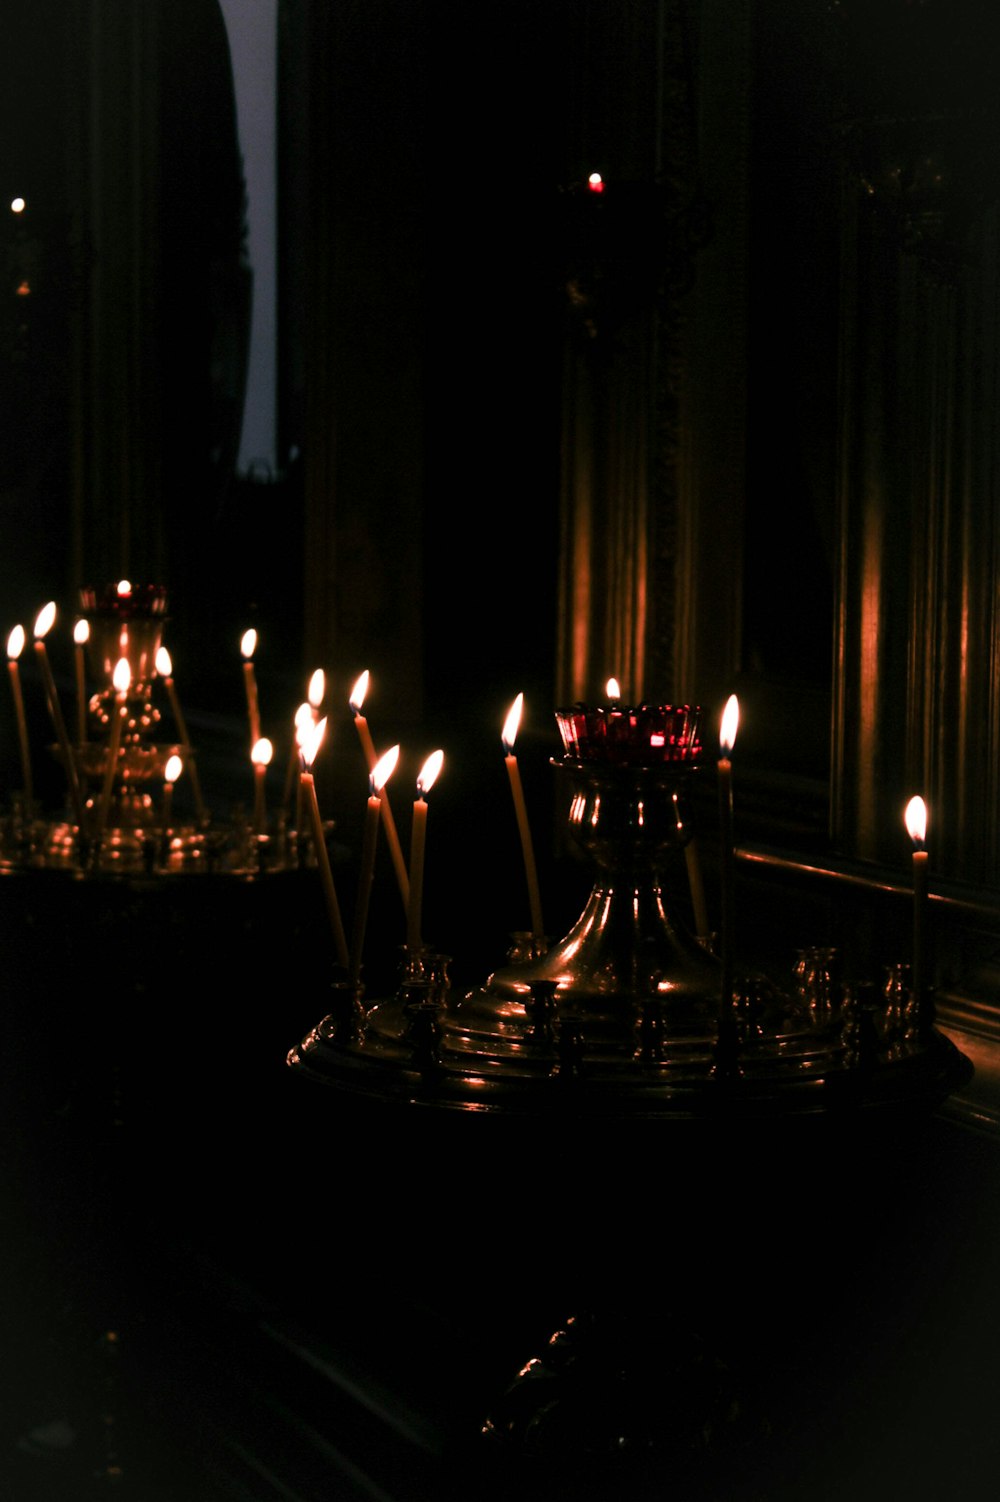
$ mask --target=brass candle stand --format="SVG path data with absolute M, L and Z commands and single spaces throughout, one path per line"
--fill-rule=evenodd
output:
M 659 1496 L 671 1481 L 690 1496 L 729 1495 L 765 1453 L 771 1421 L 744 1380 L 728 1371 L 709 1336 L 684 1311 L 698 1282 L 699 1257 L 720 1277 L 714 1294 L 752 1302 L 758 1293 L 740 1281 L 744 1241 L 775 1210 L 775 1236 L 805 1184 L 834 1182 L 858 1145 L 890 1140 L 898 1124 L 928 1113 L 971 1076 L 972 1064 L 934 1025 L 933 996 L 915 994 L 907 965 L 893 964 L 879 985 L 844 986 L 832 948 L 803 948 L 784 985 L 729 964 L 689 932 L 674 871 L 689 864 L 692 782 L 702 761 L 697 709 L 614 708 L 557 712 L 565 755 L 554 764 L 565 785 L 569 833 L 595 867 L 593 888 L 575 925 L 548 950 L 521 934 L 515 956 L 470 992 L 452 988 L 446 959 L 427 949 L 404 954 L 396 992 L 370 1003 L 343 975 L 334 982 L 332 1009 L 286 1056 L 293 1073 L 331 1088 L 331 1105 L 362 1112 L 397 1142 L 398 1111 L 412 1122 L 428 1172 L 421 1193 L 447 1223 L 439 1266 L 463 1239 L 470 1185 L 490 1199 L 522 1278 L 541 1268 L 560 1268 L 572 1317 L 557 1325 L 487 1408 L 479 1432 L 487 1466 L 511 1482 L 504 1496 Z M 450 1125 L 456 1116 L 475 1117 L 460 1143 Z M 488 1278 L 473 1292 L 490 1308 L 496 1295 Z M 464 1180 L 453 1163 L 474 1163 Z
M 556 715 L 566 755 L 553 764 L 567 784 L 569 833 L 596 867 L 593 889 L 577 922 L 559 943 L 495 970 L 480 988 L 458 995 L 436 969 L 433 953 L 406 954 L 397 993 L 367 1006 L 355 995 L 353 1025 L 347 1032 L 331 1014 L 290 1051 L 287 1063 L 297 1071 L 368 1097 L 446 1109 L 530 1115 L 564 1112 L 579 1116 L 635 1118 L 733 1114 L 764 1117 L 835 1110 L 937 1104 L 972 1072 L 963 1054 L 933 1026 L 932 997 L 912 997 L 898 965 L 886 985 L 844 989 L 835 983 L 832 960 L 820 951 L 804 952 L 795 973 L 779 984 L 761 973 L 738 973 L 731 999 L 723 994 L 721 958 L 690 934 L 670 874 L 692 838 L 691 783 L 703 759 L 699 710 L 666 706 L 588 710 L 581 705 Z
M 0 827 L 0 866 L 12 870 L 59 870 L 81 875 L 172 876 L 202 872 L 255 876 L 316 864 L 311 838 L 300 840 L 280 814 L 267 824 L 236 811 L 228 824 L 215 823 L 202 803 L 195 751 L 188 739 L 168 667 L 165 683 L 176 741 L 163 741 L 164 670 L 158 666 L 167 614 L 167 591 L 161 586 L 121 582 L 99 588 L 88 586 L 80 591 L 82 633 L 76 636 L 77 692 L 83 698 L 85 680 L 100 685 L 78 707 L 76 735 L 60 734 L 51 750 L 76 797 L 68 799 L 65 815 L 45 818 L 27 795 L 13 798 L 11 812 Z M 194 794 L 194 814 L 176 814 L 170 764 L 172 758 Z M 127 664 L 127 687 L 115 687 L 115 675 L 122 663 Z

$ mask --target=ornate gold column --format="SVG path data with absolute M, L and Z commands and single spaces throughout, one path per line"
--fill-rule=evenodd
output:
M 739 555 L 745 385 L 742 189 L 732 187 L 746 171 L 747 7 L 666 0 L 637 16 L 619 46 L 630 48 L 624 71 L 636 80 L 632 114 L 616 136 L 614 116 L 601 115 L 605 136 L 590 131 L 591 160 L 581 156 L 580 168 L 607 163 L 605 192 L 591 196 L 581 179 L 566 204 L 569 320 L 564 387 L 562 532 L 557 686 L 562 702 L 598 697 L 609 674 L 619 677 L 626 698 L 686 699 L 710 693 L 733 671 L 737 647 L 739 591 L 732 560 Z M 721 249 L 710 217 L 717 195 L 726 199 Z M 591 33 L 592 56 L 603 55 Z
M 997 288 L 999 163 L 993 105 L 976 94 L 977 72 L 970 66 L 977 33 L 962 30 L 962 12 L 931 5 L 919 14 L 892 13 L 889 33 L 902 59 L 896 73 L 878 74 L 845 129 L 846 169 L 842 248 L 840 545 L 834 716 L 833 825 L 835 841 L 846 854 L 897 863 L 907 844 L 900 825 L 906 798 L 919 792 L 929 803 L 935 869 L 945 876 L 993 885 L 998 875 L 998 718 L 1000 714 L 1000 655 L 997 648 L 998 545 L 995 416 L 1000 398 L 1000 301 Z M 879 33 L 868 34 L 864 10 L 857 8 L 846 61 L 878 53 Z M 953 34 L 971 70 L 938 68 L 939 42 Z M 928 97 L 910 96 L 923 78 Z

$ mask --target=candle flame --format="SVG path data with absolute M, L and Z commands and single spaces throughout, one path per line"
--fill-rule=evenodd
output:
M 722 717 L 720 731 L 720 748 L 725 756 L 732 752 L 735 741 L 739 723 L 739 702 L 737 697 L 734 693 L 727 701 Z
M 444 751 L 439 749 L 431 754 L 425 762 L 418 776 L 416 787 L 419 795 L 430 791 L 442 768 L 444 759 Z
M 75 644 L 82 646 L 88 642 L 90 634 L 89 622 L 85 619 L 81 618 L 75 623 L 73 637 Z
M 312 708 L 308 702 L 304 702 L 299 705 L 294 717 L 295 742 L 301 749 L 304 737 L 311 732 L 316 722 Z
M 520 724 L 523 705 L 523 693 L 519 693 L 513 702 L 506 718 L 502 731 L 502 741 L 506 753 L 511 755 Z
M 327 723 L 327 717 L 323 717 L 318 723 L 310 727 L 304 727 L 299 741 L 303 761 L 307 770 L 311 768 L 325 735 Z
M 131 595 L 132 591 L 132 583 L 126 578 L 122 578 L 117 585 L 117 593 L 119 597 L 127 597 Z
M 907 831 L 914 843 L 919 846 L 923 845 L 926 839 L 927 821 L 927 811 L 923 798 L 916 796 L 909 800 L 905 810 L 904 818 Z
M 40 611 L 35 621 L 34 628 L 34 635 L 36 639 L 44 638 L 53 625 L 56 615 L 56 605 L 54 601 L 49 601 Z
M 317 668 L 310 678 L 307 693 L 308 700 L 313 709 L 320 709 L 325 693 L 325 674 L 323 668 Z
M 376 763 L 371 773 L 371 783 L 374 793 L 380 793 L 397 765 L 400 753 L 400 748 L 398 744 L 389 749 Z
M 161 645 L 156 652 L 155 663 L 157 673 L 166 678 L 172 677 L 172 661 L 168 649 Z
M 167 783 L 174 784 L 180 776 L 183 769 L 183 760 L 179 754 L 174 753 L 167 759 L 164 769 L 164 779 Z
M 257 632 L 254 628 L 250 628 L 243 635 L 241 639 L 240 648 L 242 656 L 248 660 L 253 656 L 257 643 Z
M 606 693 L 609 700 L 619 700 L 621 697 L 621 690 L 618 681 L 614 676 L 608 679 L 606 686 Z
M 118 694 L 122 696 L 126 695 L 131 685 L 131 670 L 127 658 L 120 657 L 115 667 L 112 678 L 113 685 Z
M 369 685 L 370 677 L 370 672 L 366 669 L 361 673 L 352 690 L 349 700 L 349 706 L 355 715 L 360 713 Z
M 272 760 L 273 752 L 273 746 L 270 739 L 263 737 L 254 743 L 251 752 L 251 760 L 255 766 L 268 766 Z
M 7 640 L 7 654 L 12 659 L 18 659 L 23 649 L 26 638 L 26 634 L 22 625 L 18 624 L 11 631 Z

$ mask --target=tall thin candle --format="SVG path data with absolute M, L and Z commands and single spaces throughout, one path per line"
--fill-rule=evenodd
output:
M 910 799 L 906 807 L 904 818 L 907 831 L 914 844 L 912 859 L 913 902 L 912 987 L 918 1018 L 922 1025 L 926 1022 L 928 997 L 926 967 L 926 919 L 928 900 L 928 853 L 925 847 L 927 828 L 927 810 L 923 799 L 918 796 Z
M 739 722 L 739 707 L 736 695 L 731 695 L 723 713 L 720 731 L 720 758 L 718 764 L 718 783 L 720 818 L 721 915 L 720 932 L 722 967 L 722 1009 L 727 1013 L 733 999 L 734 964 L 733 959 L 733 913 L 735 860 L 733 826 L 732 766 L 731 757 Z
M 34 796 L 32 770 L 26 720 L 20 680 L 18 660 L 25 644 L 26 636 L 23 626 L 17 624 L 10 633 L 7 642 L 8 667 L 16 715 L 26 812 L 30 819 Z
M 316 857 L 339 964 L 346 970 L 351 962 L 338 900 L 333 880 L 312 770 L 312 765 L 325 734 L 327 721 L 324 716 L 304 740 L 302 750 L 304 767 L 300 775 L 300 783 L 309 809 Z
M 322 669 L 316 669 L 310 679 L 307 691 L 307 699 L 301 703 L 295 713 L 293 734 L 286 774 L 282 805 L 287 815 L 291 810 L 292 796 L 296 781 L 296 773 L 300 769 L 302 733 L 316 724 L 320 707 L 325 693 L 325 675 Z M 299 822 L 300 803 L 297 799 L 297 811 L 295 827 Z
M 371 889 L 373 880 L 378 828 L 385 784 L 397 764 L 400 748 L 398 744 L 383 755 L 377 762 L 369 777 L 369 797 L 367 802 L 363 836 L 362 855 L 352 937 L 350 972 L 351 983 L 356 989 L 359 984 Z
M 247 703 L 251 746 L 260 739 L 260 722 L 257 687 L 254 666 L 252 659 L 257 643 L 257 631 L 252 628 L 244 633 L 241 639 L 241 653 L 244 659 L 243 670 Z
M 207 822 L 207 813 L 203 800 L 197 768 L 185 721 L 177 695 L 172 672 L 172 660 L 166 647 L 161 646 L 157 652 L 155 661 L 157 673 L 162 677 L 171 707 L 186 765 L 189 772 L 197 820 L 202 825 Z
M 382 794 L 381 822 L 386 838 L 404 909 L 408 912 L 410 895 L 409 890 L 410 882 L 387 792 Z M 377 756 L 367 721 L 361 711 L 370 681 L 370 673 L 366 669 L 359 677 L 352 690 L 349 702 L 356 730 L 370 773 L 376 764 Z
M 44 639 L 54 622 L 56 614 L 56 604 L 50 601 L 39 613 L 34 625 L 35 649 L 42 675 L 49 710 L 66 770 L 70 795 L 78 827 L 83 834 L 85 814 L 75 759 L 66 729 L 56 686 L 48 659 Z
M 292 754 L 289 770 L 293 774 L 296 767 L 301 771 L 303 764 L 303 747 L 315 729 L 316 719 L 308 703 L 302 703 L 295 715 Z M 300 776 L 296 781 L 294 827 L 299 833 L 302 828 L 303 790 Z
M 112 678 L 115 695 L 109 714 L 110 720 L 109 738 L 106 753 L 106 761 L 96 838 L 99 843 L 108 824 L 114 779 L 119 756 L 123 723 L 128 713 L 127 704 L 128 693 L 131 683 L 131 671 L 127 658 L 121 657 L 117 662 Z
M 82 618 L 76 622 L 73 632 L 77 712 L 77 744 L 83 746 L 87 739 L 85 661 L 84 650 L 90 634 L 89 622 Z
M 174 787 L 183 769 L 183 761 L 180 755 L 173 753 L 167 760 L 164 767 L 164 784 L 162 813 L 163 839 L 165 847 L 173 826 L 173 799 Z
M 251 759 L 254 770 L 254 830 L 257 835 L 265 835 L 267 828 L 267 820 L 265 790 L 266 773 L 273 756 L 273 744 L 268 738 L 260 738 L 254 745 L 251 752 Z
M 409 881 L 409 899 L 407 913 L 407 945 L 411 956 L 422 948 L 422 900 L 426 834 L 427 806 L 425 795 L 435 782 L 443 764 L 444 753 L 440 749 L 431 755 L 424 764 L 417 780 L 417 797 L 413 805 Z
M 523 694 L 519 693 L 513 703 L 505 721 L 502 733 L 502 741 L 520 837 L 527 884 L 533 937 L 537 945 L 544 945 L 544 930 L 537 873 L 532 839 L 518 763 L 513 747 L 520 724 L 523 705 Z

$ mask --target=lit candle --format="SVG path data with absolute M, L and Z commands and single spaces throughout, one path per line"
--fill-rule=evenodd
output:
M 303 769 L 300 775 L 300 784 L 309 807 L 316 856 L 339 963 L 345 970 L 349 968 L 350 958 L 338 900 L 333 880 L 311 767 L 325 734 L 327 721 L 325 717 L 304 738 L 302 748 Z
M 325 675 L 322 669 L 316 669 L 310 679 L 307 691 L 307 700 L 300 704 L 294 716 L 294 726 L 283 795 L 283 804 L 286 814 L 290 812 L 293 788 L 296 781 L 296 772 L 300 769 L 302 736 L 304 730 L 312 728 L 317 722 L 318 714 L 325 692 Z M 297 798 L 295 825 L 296 829 L 300 823 L 301 802 Z
M 438 749 L 424 763 L 417 780 L 417 797 L 414 801 L 411 836 L 409 883 L 409 899 L 407 913 L 407 943 L 411 956 L 422 948 L 421 928 L 422 922 L 422 899 L 427 811 L 428 806 L 424 796 L 435 782 L 443 765 L 444 753 Z
M 253 764 L 255 792 L 254 803 L 254 826 L 256 835 L 266 834 L 267 823 L 265 793 L 265 781 L 267 769 L 273 757 L 273 744 L 268 738 L 260 738 L 255 743 L 251 752 L 251 760 Z
M 607 682 L 606 687 L 606 694 L 609 701 L 616 705 L 620 702 L 621 696 L 621 690 L 618 681 L 615 677 L 610 677 Z
M 544 932 L 538 883 L 532 840 L 518 764 L 513 748 L 520 723 L 523 705 L 523 694 L 519 693 L 513 703 L 505 721 L 502 732 L 502 741 L 505 752 L 505 761 L 509 778 L 520 837 L 527 884 L 533 937 L 537 945 L 544 944 Z
M 905 810 L 904 818 L 907 831 L 914 844 L 912 859 L 913 899 L 912 989 L 918 1017 L 923 1024 L 927 1015 L 926 942 L 926 918 L 928 899 L 928 853 L 925 847 L 927 827 L 927 813 L 924 800 L 918 796 L 910 799 Z
M 260 739 L 260 725 L 257 688 L 252 658 L 257 644 L 257 631 L 252 628 L 245 632 L 241 640 L 241 653 L 244 659 L 243 666 L 250 732 L 251 746 Z
M 54 622 L 56 614 L 56 604 L 50 601 L 39 613 L 34 624 L 35 649 L 42 675 L 50 714 L 66 769 L 70 795 L 78 827 L 82 834 L 84 823 L 84 810 L 75 760 L 67 732 L 55 683 L 48 660 L 44 639 Z
M 30 819 L 33 800 L 33 781 L 25 712 L 20 681 L 18 660 L 25 644 L 26 636 L 23 626 L 17 625 L 12 630 L 7 639 L 8 666 L 15 709 L 19 743 L 23 786 L 27 814 Z
M 73 636 L 75 647 L 74 651 L 77 706 L 77 740 L 79 745 L 84 745 L 87 739 L 85 667 L 84 649 L 90 634 L 89 622 L 85 619 L 79 619 L 74 626 Z
M 166 843 L 172 829 L 172 809 L 174 786 L 183 769 L 183 761 L 180 755 L 173 753 L 166 761 L 164 769 L 163 818 L 163 838 Z
M 97 834 L 97 841 L 101 840 L 108 823 L 114 778 L 119 756 L 123 723 L 127 715 L 127 699 L 131 681 L 131 670 L 127 658 L 123 657 L 117 661 L 112 678 L 116 697 L 109 714 L 110 728 Z
M 381 819 L 404 908 L 408 912 L 410 879 L 407 870 L 387 793 L 383 793 Z M 356 682 L 349 698 L 353 719 L 369 772 L 374 768 L 377 758 L 367 721 L 361 711 L 370 681 L 369 671 L 365 669 Z
M 286 810 L 290 809 L 293 784 L 296 791 L 294 825 L 295 830 L 301 829 L 302 817 L 302 791 L 301 780 L 296 777 L 296 772 L 302 769 L 302 752 L 305 739 L 310 735 L 316 724 L 316 718 L 308 702 L 302 702 L 294 715 L 293 738 L 286 778 L 284 805 Z
M 311 675 L 307 689 L 307 700 L 314 713 L 318 718 L 318 712 L 321 707 L 325 693 L 325 674 L 323 668 L 317 668 Z
M 172 673 L 172 661 L 167 647 L 161 646 L 157 651 L 155 663 L 157 673 L 162 678 L 170 703 L 184 757 L 191 779 L 191 787 L 198 823 L 204 825 L 207 821 L 207 813 L 203 802 L 197 768 L 185 721 L 177 695 Z
M 718 782 L 721 836 L 720 863 L 721 867 L 721 912 L 720 937 L 722 956 L 722 1000 L 724 1011 L 728 1012 L 733 998 L 733 893 L 735 860 L 733 826 L 732 764 L 730 759 L 739 723 L 739 706 L 737 696 L 731 694 L 723 713 L 720 731 L 720 746 L 721 754 L 718 764 Z
M 359 985 L 365 932 L 373 877 L 383 789 L 398 761 L 400 747 L 396 744 L 377 761 L 369 776 L 369 796 L 366 808 L 357 901 L 353 926 L 350 972 L 351 983 L 355 988 Z

